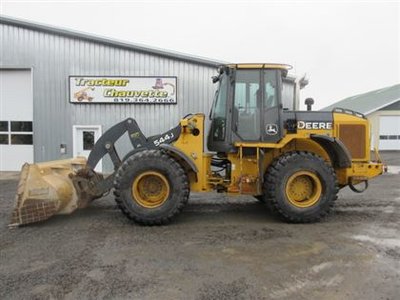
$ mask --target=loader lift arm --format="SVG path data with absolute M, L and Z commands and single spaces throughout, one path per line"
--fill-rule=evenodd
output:
M 116 172 L 124 160 L 136 152 L 146 149 L 156 149 L 160 143 L 155 142 L 161 137 L 167 135 L 173 136 L 169 139 L 162 142 L 165 143 L 170 143 L 178 139 L 181 129 L 179 125 L 164 133 L 146 138 L 136 121 L 132 118 L 128 118 L 110 128 L 98 139 L 89 155 L 85 168 L 78 171 L 76 175 L 71 176 L 74 185 L 81 199 L 87 199 L 88 202 L 100 197 L 109 191 L 113 186 L 114 177 Z M 105 178 L 101 175 L 96 173 L 94 170 L 96 166 L 105 155 L 109 155 L 114 167 L 114 172 Z M 126 133 L 127 133 L 133 149 L 121 159 L 115 147 L 115 143 Z
M 140 129 L 136 121 L 131 118 L 129 118 L 113 126 L 104 133 L 96 143 L 90 154 L 88 158 L 86 167 L 93 170 L 101 159 L 106 155 L 109 154 L 115 170 L 121 165 L 121 159 L 118 154 L 115 148 L 115 144 L 118 139 L 127 132 L 131 143 L 134 149 L 142 147 L 148 148 L 152 146 L 151 145 L 146 138 Z

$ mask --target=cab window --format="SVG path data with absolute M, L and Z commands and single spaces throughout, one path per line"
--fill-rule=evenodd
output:
M 277 72 L 273 70 L 264 70 L 264 110 L 268 110 L 270 108 L 275 107 L 278 105 L 277 84 Z
M 215 99 L 213 111 L 213 121 L 211 131 L 212 129 L 212 137 L 214 141 L 224 141 L 226 132 L 226 125 L 227 105 L 228 83 L 229 78 L 223 75 L 220 81 L 220 85 Z
M 236 75 L 234 98 L 233 121 L 233 129 L 242 140 L 251 141 L 260 140 L 260 113 L 262 93 L 260 87 L 260 70 L 237 70 Z

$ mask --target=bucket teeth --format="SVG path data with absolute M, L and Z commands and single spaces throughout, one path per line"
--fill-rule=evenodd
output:
M 19 184 L 18 182 L 17 192 L 15 198 L 15 208 L 12 214 L 11 220 L 10 227 L 20 225 L 22 220 L 21 219 L 20 207 L 22 202 L 22 199 L 29 170 L 29 164 L 25 163 L 22 168 L 21 170 Z
M 76 168 L 83 168 L 86 162 L 85 158 L 78 158 L 69 160 L 49 162 L 36 164 L 24 164 L 21 170 L 20 177 L 15 198 L 15 206 L 11 218 L 10 227 L 13 227 L 45 220 L 56 214 L 68 214 L 77 209 L 79 200 L 69 175 L 74 173 Z
M 26 202 L 22 208 L 18 209 L 16 208 L 13 213 L 12 220 L 11 224 L 8 226 L 12 227 L 32 223 L 42 221 L 47 219 L 52 216 L 56 214 L 59 206 L 57 202 L 49 202 L 33 199 Z
M 27 186 L 27 182 L 31 166 L 28 164 L 24 164 L 21 171 L 20 180 L 18 185 L 15 203 L 15 208 L 12 214 L 10 226 L 11 227 L 42 221 L 47 219 L 57 213 L 59 206 L 59 201 L 55 200 L 52 201 L 33 198 L 36 190 L 29 190 Z M 41 195 L 47 192 L 48 194 L 48 189 L 42 189 Z

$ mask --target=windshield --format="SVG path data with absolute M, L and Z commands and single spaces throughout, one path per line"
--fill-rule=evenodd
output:
M 212 112 L 212 136 L 214 141 L 222 141 L 225 139 L 226 125 L 226 121 L 227 107 L 226 109 L 227 99 L 228 85 L 229 79 L 227 75 L 222 75 L 220 78 L 220 85 L 218 90 L 216 96 Z

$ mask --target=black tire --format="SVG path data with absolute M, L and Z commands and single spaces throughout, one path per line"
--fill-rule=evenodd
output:
M 266 199 L 274 211 L 283 219 L 288 222 L 295 223 L 306 223 L 318 221 L 329 213 L 334 205 L 339 188 L 335 172 L 333 168 L 320 157 L 312 153 L 301 151 L 287 153 L 276 159 L 268 169 L 264 177 L 264 191 Z M 316 202 L 308 207 L 300 207 L 295 205 L 290 201 L 287 193 L 293 190 L 286 190 L 289 186 L 287 181 L 302 172 L 308 173 L 315 177 L 315 180 L 319 180 L 320 184 L 316 182 L 320 189 L 320 193 L 315 194 Z
M 258 196 L 253 196 L 255 199 L 262 203 L 265 203 L 265 199 L 264 195 L 256 195 Z
M 183 169 L 176 161 L 167 154 L 159 150 L 145 150 L 134 154 L 123 162 L 116 174 L 114 182 L 114 195 L 118 206 L 127 217 L 142 225 L 161 225 L 169 223 L 183 208 L 188 201 L 189 193 L 189 183 L 188 178 Z M 155 172 L 162 175 L 168 183 L 169 187 L 166 200 L 157 207 L 145 207 L 133 196 L 132 188 L 135 178 L 140 178 L 141 174 L 145 174 L 147 172 Z

